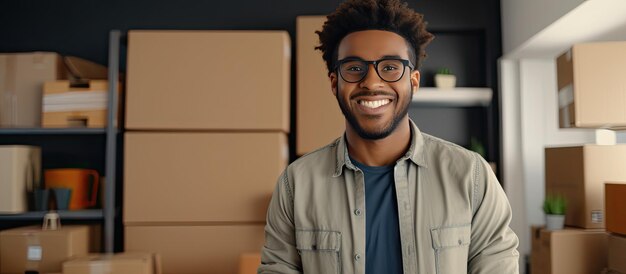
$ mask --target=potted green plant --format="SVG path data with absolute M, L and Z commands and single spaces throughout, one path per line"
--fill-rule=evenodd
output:
M 564 197 L 560 195 L 548 195 L 545 200 L 543 206 L 544 213 L 546 214 L 546 229 L 551 230 L 558 230 L 563 229 L 564 225 L 565 216 L 566 210 L 566 201 Z
M 437 72 L 435 76 L 435 84 L 437 88 L 448 89 L 454 88 L 456 85 L 456 76 L 452 73 L 450 69 L 446 68 L 440 68 Z

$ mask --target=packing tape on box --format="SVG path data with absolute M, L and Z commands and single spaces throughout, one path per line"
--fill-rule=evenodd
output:
M 39 264 L 43 257 L 43 251 L 40 243 L 39 238 L 36 233 L 28 232 L 25 234 L 27 243 L 27 257 L 25 269 L 28 270 L 39 270 Z
M 105 274 L 110 273 L 112 272 L 111 265 L 107 263 L 93 263 L 95 264 L 90 264 L 89 269 L 89 274 Z M 102 258 L 98 258 L 95 260 L 99 260 Z

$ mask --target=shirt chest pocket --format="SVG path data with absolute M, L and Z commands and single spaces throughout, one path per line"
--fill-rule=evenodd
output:
M 306 273 L 340 273 L 341 266 L 340 263 L 340 256 L 341 236 L 340 232 L 331 231 L 299 230 L 296 233 L 296 247 L 301 257 L 303 272 Z
M 431 230 L 432 243 L 435 254 L 435 263 L 437 271 L 437 274 L 467 273 L 467 267 L 469 247 L 471 236 L 471 229 L 470 224 L 456 227 L 446 227 L 434 229 Z

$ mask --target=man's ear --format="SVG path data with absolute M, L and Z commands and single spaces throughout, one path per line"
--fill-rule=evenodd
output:
M 329 74 L 329 78 L 331 83 L 331 89 L 334 96 L 338 95 L 337 94 L 337 90 L 338 86 L 337 87 L 338 81 L 337 74 L 334 72 L 333 72 Z
M 411 80 L 411 88 L 414 93 L 419 89 L 420 79 L 420 72 L 417 70 L 415 70 L 411 72 L 410 82 Z

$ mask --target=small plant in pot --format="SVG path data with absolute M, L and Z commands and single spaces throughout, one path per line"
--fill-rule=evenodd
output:
M 447 68 L 442 68 L 437 71 L 437 72 L 435 76 L 435 86 L 438 88 L 447 89 L 451 89 L 455 87 L 456 85 L 456 76 L 452 74 L 451 70 Z
M 544 202 L 543 209 L 546 216 L 546 229 L 551 230 L 558 230 L 563 229 L 564 225 L 565 216 L 566 210 L 566 201 L 564 197 L 559 195 L 554 196 L 550 195 L 546 197 Z

